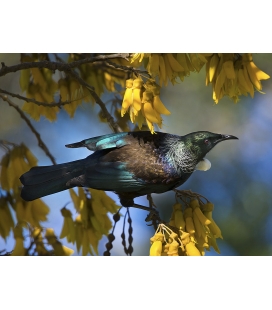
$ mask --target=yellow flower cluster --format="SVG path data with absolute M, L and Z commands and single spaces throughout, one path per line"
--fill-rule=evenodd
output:
M 88 102 L 95 102 L 94 99 L 86 87 L 82 87 L 76 79 L 67 77 L 63 77 L 58 80 L 58 83 L 54 80 L 52 70 L 44 68 L 30 68 L 32 69 L 21 70 L 20 81 L 20 85 L 23 92 L 26 92 L 26 97 L 44 103 L 50 103 L 54 102 L 54 96 L 58 90 L 60 94 L 62 102 L 69 101 L 71 102 L 63 106 L 63 109 L 68 113 L 70 117 L 73 117 L 77 108 L 83 101 Z M 78 68 L 80 77 L 84 79 L 90 86 L 94 87 L 96 93 L 99 97 L 105 90 L 105 88 L 111 92 L 116 91 L 115 87 L 115 83 L 117 83 L 124 87 L 124 80 L 126 76 L 126 72 L 121 72 L 113 67 L 114 68 L 107 68 L 107 72 L 92 64 L 83 64 Z M 25 102 L 22 109 L 31 116 L 34 120 L 38 121 L 42 115 L 51 121 L 55 121 L 57 118 L 57 114 L 59 111 L 59 107 L 48 107 L 29 102 Z M 24 54 L 21 58 L 21 62 L 33 62 L 43 60 L 42 55 L 35 54 L 29 55 Z M 71 53 L 67 63 L 81 59 L 76 55 Z M 113 62 L 125 65 L 117 58 Z
M 15 241 L 15 244 L 12 252 L 12 256 L 24 256 L 26 252 L 26 250 L 24 247 L 24 239 L 23 235 L 22 228 L 21 226 L 16 226 L 13 230 L 14 237 Z
M 35 250 L 38 255 L 48 255 L 48 251 L 45 246 L 43 241 L 47 241 L 47 239 L 45 240 L 45 233 L 46 233 L 44 229 L 38 228 L 36 227 L 32 230 L 31 235 L 32 237 L 36 247 Z M 73 251 L 69 249 L 71 252 L 72 255 Z M 57 252 L 56 254 L 58 255 Z M 50 233 L 50 230 L 49 231 Z
M 209 202 L 200 206 L 198 199 L 192 199 L 187 207 L 183 210 L 182 204 L 176 203 L 173 207 L 173 212 L 168 226 L 160 224 L 154 236 L 150 239 L 151 241 L 150 256 L 156 256 L 166 255 L 169 256 L 198 256 L 205 255 L 205 250 L 209 250 L 212 246 L 219 254 L 220 252 L 216 242 L 216 238 L 223 238 L 219 228 L 212 218 L 213 204 Z
M 58 81 L 58 85 L 61 97 L 61 102 L 67 101 L 71 101 L 71 103 L 64 105 L 63 108 L 69 115 L 70 117 L 74 117 L 75 112 L 77 108 L 83 101 L 88 102 L 90 101 L 95 102 L 89 91 L 86 87 L 82 87 L 82 86 L 76 79 L 70 78 L 62 78 Z M 87 70 L 83 71 L 84 65 L 81 69 L 81 73 L 84 77 L 88 84 L 94 87 L 96 94 L 101 95 L 104 91 L 104 84 L 108 90 L 114 92 L 115 90 L 114 85 L 114 81 L 112 77 L 109 73 L 100 71 L 96 73 L 91 67 Z
M 40 228 L 41 226 L 40 222 L 47 221 L 47 216 L 49 212 L 49 208 L 41 199 L 25 202 L 20 196 L 20 190 L 21 184 L 19 178 L 20 176 L 32 167 L 37 165 L 37 160 L 28 148 L 23 144 L 12 147 L 2 158 L 0 166 L 1 170 L 0 175 L 0 180 L 1 188 L 7 192 L 7 197 L 0 197 L 0 236 L 5 239 L 9 236 L 11 231 L 13 230 L 15 239 L 17 238 L 13 252 L 15 253 L 19 253 L 23 256 L 25 252 L 22 247 L 23 240 L 22 229 L 25 228 L 35 227 Z M 10 210 L 10 206 L 15 211 L 17 222 L 16 227 Z
M 0 164 L 1 170 L 0 177 L 0 181 L 2 189 L 7 191 L 12 190 L 17 193 L 21 183 L 19 179 L 20 176 L 27 171 L 32 167 L 37 165 L 37 160 L 28 148 L 22 143 L 21 145 L 15 146 L 14 145 L 13 149 L 6 153 L 3 157 Z
M 108 234 L 112 226 L 111 222 L 107 215 L 108 212 L 115 214 L 120 207 L 116 205 L 112 199 L 105 194 L 105 192 L 92 189 L 88 189 L 88 195 L 84 191 L 82 188 L 78 188 L 78 196 L 73 189 L 69 189 L 76 211 L 79 213 L 74 221 L 72 218 L 72 212 L 64 207 L 61 211 L 64 221 L 61 233 L 59 238 L 66 238 L 68 242 L 76 243 L 78 253 L 82 247 L 82 254 L 86 256 L 89 252 L 92 256 L 94 251 L 98 255 L 98 243 L 102 236 Z M 91 197 L 87 196 L 89 195 L 90 193 Z
M 35 201 L 26 202 L 17 195 L 15 195 L 15 199 L 10 195 L 9 202 L 3 197 L 0 198 L 0 236 L 5 239 L 9 236 L 11 231 L 13 230 L 15 241 L 15 246 L 13 250 L 13 255 L 25 255 L 25 250 L 23 246 L 24 238 L 22 232 L 23 228 L 31 229 L 29 228 L 41 229 L 40 221 L 41 222 L 47 221 L 47 216 L 49 212 L 48 206 L 40 199 L 34 200 Z M 16 227 L 10 210 L 9 204 L 14 210 L 16 214 L 17 222 Z M 40 253 L 38 254 L 44 255 Z
M 73 250 L 63 245 L 57 238 L 52 228 L 42 229 L 43 228 L 33 227 L 35 228 L 29 227 L 28 229 L 30 233 L 31 243 L 31 247 L 27 249 L 24 244 L 23 228 L 21 225 L 17 225 L 13 230 L 14 237 L 15 241 L 15 244 L 11 255 L 14 256 L 37 255 L 46 256 L 50 255 L 59 256 L 68 256 L 73 254 L 74 252 Z M 31 249 L 31 253 L 27 252 Z
M 262 90 L 261 80 L 265 80 L 271 77 L 259 69 L 254 63 L 251 54 L 246 53 L 242 55 L 236 55 L 231 53 L 229 54 L 214 54 L 208 58 L 206 66 L 206 85 L 212 82 L 213 88 L 213 98 L 216 103 L 224 96 L 229 96 L 237 104 L 240 95 L 246 95 L 249 93 L 252 98 L 254 97 L 254 88 L 258 91 Z
M 73 117 L 77 107 L 82 103 L 83 98 L 88 98 L 90 101 L 90 95 L 87 89 L 85 87 L 84 90 L 77 80 L 73 79 L 69 79 L 65 78 L 66 79 L 59 79 L 58 84 L 62 102 L 68 101 L 72 101 L 72 102 L 63 106 L 63 109 L 68 113 L 70 117 Z
M 59 242 L 52 228 L 47 228 L 45 232 L 45 238 L 46 238 L 49 245 L 51 245 L 54 250 L 54 254 L 58 256 L 68 256 L 73 254 L 74 252 L 73 250 L 61 244 L 60 240 Z
M 116 69 L 113 65 L 107 64 L 106 70 L 102 64 L 98 62 L 99 63 L 88 63 L 80 65 L 78 68 L 79 73 L 81 78 L 85 81 L 91 86 L 94 87 L 96 94 L 101 95 L 106 89 L 111 92 L 116 92 L 115 83 L 116 83 L 124 87 L 124 81 L 127 76 L 127 73 L 128 72 Z M 120 58 L 114 58 L 116 59 L 111 59 L 112 63 L 123 66 L 127 66 L 127 60 Z M 83 87 L 85 97 L 84 98 L 85 103 L 89 101 L 95 102 L 93 98 L 90 94 L 85 87 Z M 81 55 L 70 54 L 68 58 L 68 63 L 76 61 L 82 59 Z
M 0 200 L 0 236 L 4 239 L 6 239 L 9 235 L 14 226 L 14 221 L 7 202 L 5 198 L 4 200 L 4 197 L 1 197 Z
M 22 226 L 27 227 L 28 227 L 26 223 L 30 224 L 33 227 L 41 227 L 40 222 L 44 222 L 47 221 L 47 214 L 48 216 L 50 210 L 48 206 L 40 199 L 32 200 L 34 201 L 29 201 L 27 202 L 22 199 L 18 196 L 15 205 L 16 216 L 18 221 Z
M 183 81 L 185 76 L 189 76 L 191 72 L 200 71 L 203 66 L 207 61 L 207 59 L 211 54 L 203 54 L 188 53 L 190 54 L 182 53 L 166 53 L 162 54 L 154 53 L 150 54 L 139 53 L 135 53 L 131 59 L 131 63 L 134 63 L 134 65 L 141 63 L 144 58 L 148 58 L 148 61 L 146 65 L 146 69 L 154 79 L 157 75 L 159 78 L 159 84 L 167 86 L 169 80 L 174 84 L 176 83 L 176 79 L 179 78 Z
M 26 98 L 33 98 L 37 101 L 47 103 L 52 103 L 54 100 L 54 95 L 58 88 L 57 84 L 52 77 L 53 74 L 51 70 L 44 68 L 41 69 L 37 68 L 33 68 L 29 69 L 21 70 L 20 84 L 22 91 L 26 91 Z M 51 121 L 56 120 L 59 109 L 58 107 L 48 107 L 40 106 L 30 102 L 25 102 L 22 108 L 24 111 L 28 113 L 31 117 L 37 121 L 39 121 L 41 114 Z M 21 59 L 22 62 L 33 62 L 38 60 L 35 55 L 23 55 Z
M 132 123 L 137 123 L 139 128 L 141 129 L 143 122 L 146 121 L 148 127 L 153 134 L 154 132 L 154 124 L 157 124 L 161 129 L 162 123 L 162 119 L 161 114 L 169 115 L 170 113 L 161 101 L 159 96 L 160 92 L 160 86 L 156 84 L 154 80 L 148 79 L 145 84 L 142 79 L 139 77 L 135 79 L 130 79 L 126 80 L 126 88 L 122 104 L 121 115 L 122 117 L 129 109 L 130 118 Z

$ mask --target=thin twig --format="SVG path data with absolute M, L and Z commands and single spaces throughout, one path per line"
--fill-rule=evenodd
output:
M 105 105 L 98 95 L 96 93 L 94 87 L 91 86 L 82 79 L 76 72 L 71 70 L 69 73 L 82 85 L 86 87 L 88 89 L 95 101 L 100 107 L 104 116 L 112 129 L 115 133 L 122 132 L 122 130 L 118 124 L 114 121 L 114 119 L 108 111 Z
M 1 63 L 2 67 L 0 70 L 0 76 L 4 76 L 8 73 L 15 72 L 25 69 L 36 68 L 45 68 L 49 69 L 53 71 L 57 70 L 62 71 L 70 71 L 70 70 L 80 66 L 80 65 L 88 63 L 93 63 L 99 61 L 105 61 L 110 59 L 119 58 L 125 59 L 128 61 L 129 54 L 116 53 L 118 54 L 101 55 L 93 57 L 83 59 L 69 63 L 58 62 L 48 61 L 28 62 L 24 62 L 20 64 L 11 66 L 6 66 L 4 62 Z
M 0 142 L 0 147 L 1 147 L 7 152 L 9 152 L 10 151 L 9 146 L 15 147 L 18 146 L 17 144 L 4 140 L 1 139 Z
M 122 71 L 135 73 L 138 77 L 139 74 L 145 74 L 149 77 L 151 77 L 151 76 L 147 71 L 143 70 L 135 69 L 134 67 L 130 66 L 125 66 L 118 64 L 115 63 L 111 61 L 106 61 L 102 63 L 102 64 L 107 67 L 116 69 Z
M 0 256 L 11 256 L 11 255 L 13 251 L 8 252 L 5 250 L 1 250 L 0 252 Z
M 58 53 L 54 53 L 54 55 L 55 59 L 59 62 L 64 63 L 63 59 L 56 54 Z
M 190 190 L 181 190 L 173 189 L 173 190 L 176 194 L 176 199 L 178 198 L 186 205 L 188 205 L 190 200 L 195 199 L 196 199 L 199 201 L 200 205 L 203 205 L 205 203 L 210 201 L 204 196 L 200 194 L 193 192 Z M 206 201 L 206 202 L 203 202 L 202 199 Z
M 67 101 L 63 102 L 61 101 L 57 102 L 53 102 L 49 103 L 40 102 L 34 99 L 25 97 L 18 94 L 16 94 L 9 92 L 5 90 L 0 89 L 0 93 L 3 93 L 8 95 L 12 97 L 14 97 L 25 101 L 34 103 L 39 106 L 50 107 L 50 108 L 55 107 L 59 107 L 59 108 L 64 105 L 72 103 L 73 101 L 77 101 L 78 100 L 82 98 L 78 98 L 75 100 Z
M 37 138 L 39 147 L 41 148 L 50 159 L 52 162 L 52 163 L 56 165 L 56 162 L 54 158 L 43 141 L 42 140 L 39 133 L 37 132 L 27 117 L 21 109 L 9 99 L 6 95 L 1 95 L 0 93 L 0 97 L 5 101 L 11 106 L 16 109 L 16 110 L 20 115 L 22 119 L 26 122 L 28 126 Z

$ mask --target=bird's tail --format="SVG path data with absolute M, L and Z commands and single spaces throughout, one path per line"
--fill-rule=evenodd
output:
M 46 166 L 34 167 L 20 177 L 20 181 L 24 186 L 21 192 L 21 196 L 24 200 L 29 201 L 68 189 L 77 185 L 75 184 L 72 185 L 70 181 L 75 178 L 79 177 L 83 174 L 84 170 L 84 159 L 79 160 L 67 163 L 50 166 Z

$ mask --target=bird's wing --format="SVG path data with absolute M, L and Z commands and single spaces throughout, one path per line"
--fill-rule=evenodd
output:
M 83 140 L 79 142 L 65 145 L 66 147 L 71 148 L 87 147 L 89 150 L 94 151 L 105 149 L 114 148 L 119 148 L 127 144 L 129 144 L 128 143 L 125 138 L 128 134 L 127 132 L 122 132 L 124 133 L 117 133 L 100 136 L 87 139 Z
M 119 148 L 132 143 L 135 143 L 135 140 L 139 141 L 141 140 L 144 142 L 152 142 L 161 137 L 168 135 L 160 132 L 153 135 L 147 131 L 139 131 L 137 132 L 128 132 L 116 133 L 95 137 L 83 140 L 79 142 L 65 145 L 66 147 L 71 148 L 87 147 L 90 151 L 95 151 L 113 148 Z
M 127 170 L 125 163 L 115 162 L 99 162 L 95 165 L 86 168 L 86 184 L 83 185 L 93 188 L 112 191 L 133 192 L 141 191 L 140 190 L 145 187 L 145 182 L 142 181 L 135 178 L 134 174 Z

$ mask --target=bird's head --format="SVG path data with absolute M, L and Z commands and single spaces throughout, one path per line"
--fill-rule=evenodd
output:
M 205 131 L 200 131 L 198 132 L 194 132 L 184 136 L 185 140 L 185 145 L 189 148 L 191 152 L 195 154 L 199 160 L 203 159 L 204 157 L 214 146 L 220 142 L 227 140 L 234 139 L 239 139 L 236 137 L 231 135 L 223 134 L 218 134 Z

